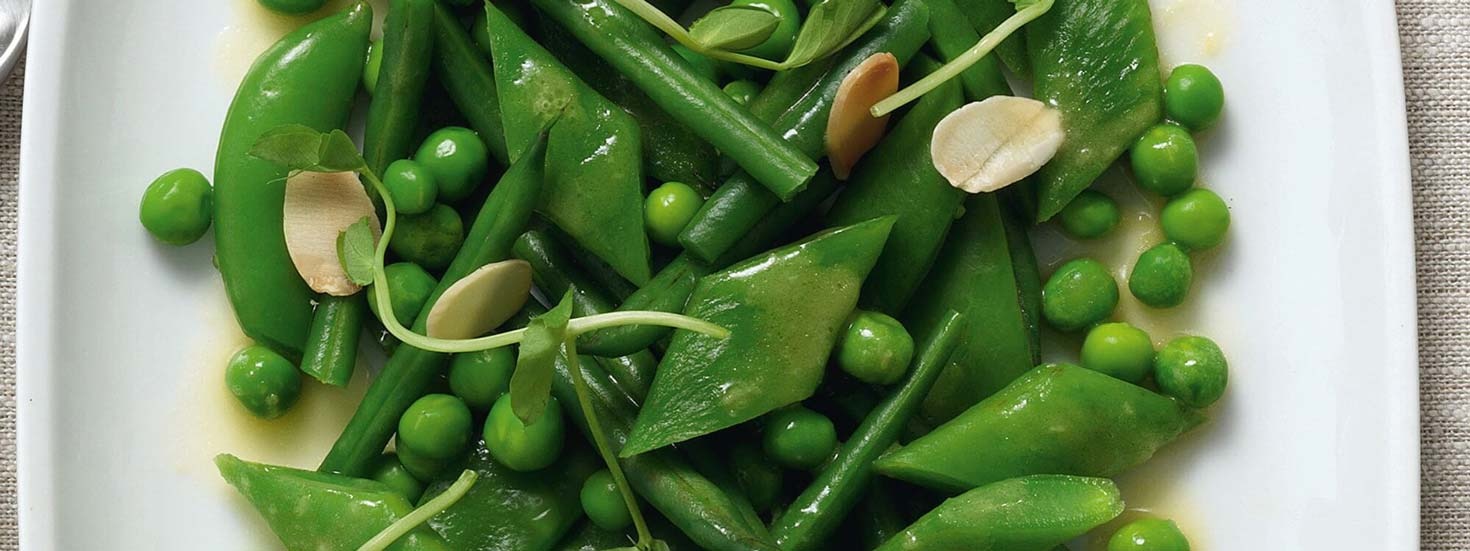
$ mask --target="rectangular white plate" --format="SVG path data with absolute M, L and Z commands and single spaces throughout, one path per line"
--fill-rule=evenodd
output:
M 1153 0 L 1168 61 L 1204 61 L 1217 71 L 1228 89 L 1228 119 L 1203 141 L 1204 178 L 1234 209 L 1231 239 L 1200 272 L 1191 309 L 1163 321 L 1216 337 L 1231 359 L 1232 387 L 1209 425 L 1124 481 L 1130 503 L 1178 518 L 1201 549 L 1410 549 L 1418 547 L 1418 427 L 1413 248 L 1403 100 L 1394 13 L 1390 0 L 1352 1 Z M 314 391 L 290 431 L 243 419 L 226 399 L 219 379 L 224 359 L 241 341 L 223 302 L 208 240 L 182 250 L 155 245 L 136 222 L 137 199 L 148 181 L 165 170 L 185 165 L 209 172 L 219 126 L 240 71 L 261 43 L 252 0 L 111 2 L 48 0 L 35 5 L 23 133 L 19 317 L 20 483 L 22 546 L 29 550 L 152 549 L 254 549 L 271 546 L 263 526 L 214 475 L 209 457 L 227 451 L 262 460 L 313 466 L 351 409 L 351 395 Z

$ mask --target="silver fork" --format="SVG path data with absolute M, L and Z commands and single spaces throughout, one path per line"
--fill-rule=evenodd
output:
M 0 50 L 0 83 L 8 78 L 15 64 L 20 58 L 24 52 L 27 36 L 31 5 L 31 0 L 0 0 L 0 44 L 3 44 L 3 50 Z

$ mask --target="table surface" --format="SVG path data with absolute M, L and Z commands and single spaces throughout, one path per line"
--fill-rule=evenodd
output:
M 1422 547 L 1426 549 L 1470 549 L 1470 375 L 1470 138 L 1470 23 L 1470 2 L 1463 0 L 1397 0 L 1404 69 L 1415 210 L 1420 351 L 1421 426 Z M 18 549 L 16 530 L 15 362 L 15 312 L 17 208 L 17 172 L 24 66 L 23 62 L 0 89 L 0 551 Z

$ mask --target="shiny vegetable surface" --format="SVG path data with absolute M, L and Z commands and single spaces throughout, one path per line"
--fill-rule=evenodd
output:
M 1167 117 L 1195 131 L 1207 130 L 1217 121 L 1223 109 L 1225 98 L 1222 84 L 1213 72 L 1203 66 L 1195 64 L 1184 64 L 1176 67 L 1172 70 L 1165 84 L 1165 93 L 1164 104 Z
M 528 424 L 521 421 L 512 410 L 510 396 L 509 392 L 497 400 L 490 411 L 484 427 L 485 444 L 496 461 L 514 470 L 523 472 L 536 471 L 547 467 L 556 461 L 562 451 L 565 433 L 562 409 L 558 401 L 553 397 L 539 418 Z
M 448 9 L 436 3 L 435 10 L 433 72 L 459 111 L 485 143 L 491 156 L 504 166 L 510 164 L 510 154 L 507 148 L 502 120 L 502 112 L 497 95 L 496 83 L 488 56 L 483 55 L 460 24 L 456 15 Z
M 1173 198 L 1164 206 L 1160 216 L 1160 222 L 1166 237 L 1189 250 L 1205 250 L 1220 244 L 1224 239 L 1230 224 L 1230 214 L 1228 206 L 1217 194 L 1205 189 L 1194 189 Z
M 380 57 L 380 66 L 372 88 L 373 98 L 369 104 L 363 140 L 363 156 L 370 170 L 382 175 L 390 164 L 408 157 L 413 151 L 416 128 L 420 118 L 421 102 L 428 79 L 434 43 L 434 0 L 391 0 L 383 24 L 381 42 L 375 42 L 374 55 Z M 402 203 L 398 203 L 400 210 L 407 213 L 416 212 Z
M 767 417 L 763 434 L 763 446 L 767 456 L 782 466 L 792 469 L 805 470 L 814 469 L 830 458 L 838 443 L 836 431 L 832 421 L 825 416 L 800 406 L 793 406 L 775 412 Z
M 363 297 L 359 295 L 341 297 L 322 295 L 307 336 L 300 368 L 302 372 L 323 383 L 344 388 L 350 381 L 356 366 L 358 345 L 367 306 Z
M 1188 130 L 1174 124 L 1160 124 L 1148 130 L 1132 145 L 1130 156 L 1131 165 L 1139 186 L 1162 196 L 1175 196 L 1194 186 L 1198 173 L 1198 155 L 1196 145 Z
M 838 366 L 854 378 L 870 384 L 894 384 L 905 374 L 914 355 L 914 339 L 899 321 L 882 313 L 859 310 L 854 314 L 839 339 L 834 355 Z
M 578 495 L 582 480 L 596 469 L 597 463 L 581 446 L 570 450 L 553 466 L 545 470 L 527 473 L 514 471 L 497 462 L 481 443 L 470 454 L 466 468 L 474 470 L 479 476 L 477 482 L 459 502 L 431 519 L 428 523 L 454 550 L 500 551 L 524 551 L 551 550 L 582 516 Z M 426 498 L 434 496 L 448 486 L 447 481 L 430 485 L 425 494 Z
M 186 245 L 197 241 L 208 229 L 212 221 L 213 207 L 213 191 L 205 175 L 191 169 L 176 169 L 165 173 L 152 182 L 145 192 L 141 202 L 139 218 L 144 227 L 159 241 L 173 245 Z
M 400 418 L 396 440 L 398 446 L 428 458 L 445 460 L 453 458 L 465 450 L 470 438 L 472 419 L 471 412 L 463 402 L 454 396 L 443 394 L 429 394 L 415 401 Z
M 1034 475 L 995 482 L 972 490 L 944 502 L 880 547 L 877 551 L 945 551 L 955 549 L 974 551 L 1048 551 L 1117 517 L 1125 509 L 1119 490 L 1107 479 L 1056 475 Z
M 1195 336 L 1186 336 L 1172 340 L 1163 347 L 1154 359 L 1153 374 L 1161 392 L 1193 407 L 1203 408 L 1212 405 L 1224 394 L 1228 381 L 1228 367 L 1226 358 L 1220 348 L 1211 339 Z
M 267 347 L 252 345 L 241 350 L 231 357 L 227 365 L 224 378 L 226 386 L 239 403 L 255 416 L 264 419 L 273 419 L 281 416 L 294 405 L 300 394 L 301 387 L 300 373 L 290 361 Z
M 1146 518 L 1130 522 L 1122 527 L 1109 538 L 1106 551 L 1189 551 L 1191 547 L 1188 541 L 1175 523 L 1169 520 Z
M 1119 300 L 1119 295 L 1116 281 L 1102 264 L 1092 259 L 1080 258 L 1068 262 L 1059 267 L 1047 281 L 1043 289 L 1043 312 L 1049 324 L 1061 331 L 1077 331 L 1102 321 L 1112 314 Z
M 483 412 L 488 411 L 498 398 L 508 390 L 510 379 L 515 367 L 516 357 L 513 347 L 504 347 L 482 351 L 458 354 L 454 356 L 449 369 L 449 383 L 451 391 L 462 400 L 473 410 Z
M 1154 308 L 1170 308 L 1180 305 L 1187 298 L 1193 279 L 1193 268 L 1189 257 L 1185 250 L 1176 244 L 1165 242 L 1150 248 L 1142 253 L 1133 268 L 1128 281 L 1129 290 L 1139 301 Z

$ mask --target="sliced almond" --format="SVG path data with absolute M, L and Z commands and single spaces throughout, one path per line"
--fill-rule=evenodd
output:
M 863 155 L 877 144 L 884 133 L 889 116 L 873 117 L 870 112 L 874 104 L 898 91 L 900 69 L 897 59 L 891 53 L 879 52 L 867 58 L 850 72 L 842 81 L 836 94 L 826 128 L 826 142 L 827 154 L 835 176 L 841 180 L 847 179 L 853 167 Z
M 381 229 L 372 203 L 355 172 L 320 173 L 316 172 L 298 172 L 287 179 L 283 209 L 283 230 L 288 253 L 299 274 L 314 291 L 336 296 L 349 296 L 359 291 L 360 287 L 348 277 L 338 256 L 337 245 L 338 236 L 351 225 L 364 217 L 369 217 L 375 241 L 381 234 Z
M 470 339 L 489 333 L 521 310 L 530 296 L 532 273 L 530 265 L 523 260 L 507 260 L 486 265 L 459 280 L 446 289 L 431 309 L 427 321 L 427 335 L 434 338 L 453 339 Z
M 931 144 L 931 153 L 935 168 L 955 187 L 971 193 L 992 192 L 1027 177 L 1035 172 L 1055 155 L 1065 136 L 1059 112 L 1034 99 L 1006 96 L 994 96 L 982 101 L 969 104 L 949 114 L 936 125 Z

